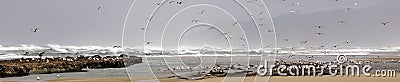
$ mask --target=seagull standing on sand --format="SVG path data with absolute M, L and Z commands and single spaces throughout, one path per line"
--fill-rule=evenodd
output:
M 36 79 L 39 80 L 40 80 L 40 76 L 37 76 Z
M 61 78 L 61 76 L 57 74 L 56 77 L 57 75 L 57 79 Z

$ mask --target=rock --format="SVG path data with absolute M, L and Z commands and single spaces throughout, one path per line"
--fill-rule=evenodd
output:
M 125 57 L 127 56 L 112 56 L 102 57 L 98 55 L 94 55 L 96 56 L 82 57 L 84 56 L 74 57 L 56 58 L 34 59 L 30 58 L 24 59 L 24 58 L 12 60 L 1 60 L 0 63 L 0 77 L 8 77 L 21 76 L 25 76 L 31 74 L 45 74 L 54 73 L 73 72 L 83 72 L 85 71 L 81 69 L 88 67 L 93 69 L 108 68 L 119 68 L 128 66 L 133 65 L 138 63 L 142 63 L 142 59 L 141 57 L 133 56 Z

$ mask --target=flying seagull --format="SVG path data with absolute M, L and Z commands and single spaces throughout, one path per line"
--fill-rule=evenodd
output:
M 26 52 L 22 55 L 26 55 L 30 53 L 29 52 Z
M 144 27 L 140 27 L 142 28 L 138 28 L 143 31 L 149 28 Z
M 204 14 L 205 10 L 204 8 L 200 13 L 197 14 Z
M 287 39 L 282 40 L 286 42 L 289 41 L 288 37 Z
M 182 4 L 184 2 L 178 1 L 180 2 L 175 2 L 178 4 Z
M 35 25 L 37 26 L 33 26 L 35 27 L 31 29 L 33 32 L 37 32 L 39 29 L 39 25 Z
M 214 28 L 216 27 L 212 27 L 208 28 L 208 30 L 216 29 Z
M 304 44 L 308 43 L 308 40 L 304 40 L 306 41 L 301 41 L 300 44 Z
M 233 27 L 234 26 L 238 24 L 238 21 L 237 21 L 233 23 Z
M 320 29 L 324 27 L 325 26 L 316 25 L 318 26 L 314 26 Z
M 199 20 L 195 19 L 197 20 L 192 20 L 192 22 L 200 22 L 202 20 Z
M 146 41 L 147 46 L 148 45 L 152 43 L 153 42 Z
M 383 24 L 385 26 L 389 23 L 391 22 L 381 22 L 381 24 Z
M 325 33 L 317 32 L 319 33 L 315 33 L 318 35 L 325 35 Z
M 345 21 L 341 20 L 336 23 L 338 23 L 343 24 L 341 23 L 345 23 Z
M 44 52 L 38 53 L 38 56 L 41 58 L 44 54 L 46 51 L 42 51 Z
M 120 46 L 114 45 L 113 48 L 122 48 L 122 46 Z
M 102 7 L 103 6 L 101 6 L 100 5 L 97 9 L 99 12 Z
M 351 42 L 348 40 L 344 43 L 348 43 L 347 44 Z

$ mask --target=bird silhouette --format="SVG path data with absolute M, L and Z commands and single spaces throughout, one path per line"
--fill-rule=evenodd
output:
M 29 52 L 26 52 L 22 55 L 26 55 L 30 53 Z
M 325 33 L 324 33 L 323 33 L 320 32 L 315 34 L 319 35 L 325 35 Z
M 180 4 L 184 3 L 180 1 L 178 3 L 178 1 L 175 3 Z
M 148 45 L 152 43 L 153 42 L 146 41 L 147 46 Z
M 42 51 L 44 52 L 38 53 L 38 55 L 41 59 L 42 57 L 46 52 L 47 51 Z
M 234 26 L 238 24 L 238 21 L 237 21 L 232 24 Z
M 341 24 L 347 22 L 345 21 L 341 20 L 337 22 L 337 23 Z
M 304 40 L 306 41 L 301 41 L 300 44 L 307 44 L 308 42 L 308 40 Z
M 287 39 L 282 40 L 286 42 L 289 41 L 288 37 Z
M 205 10 L 204 8 L 202 11 L 197 14 L 204 14 Z
M 321 29 L 325 26 L 316 25 L 318 26 L 314 26 L 317 27 L 319 29 Z
M 122 46 L 120 46 L 114 45 L 113 48 L 122 48 Z
M 196 20 L 192 20 L 192 22 L 200 22 L 202 20 L 194 19 Z
M 381 22 L 381 24 L 383 24 L 385 26 L 389 23 L 391 22 Z

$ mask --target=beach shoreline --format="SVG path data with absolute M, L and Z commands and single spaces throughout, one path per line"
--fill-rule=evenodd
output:
M 332 76 L 326 75 L 324 76 L 277 76 L 273 76 L 269 77 L 268 82 L 318 82 L 336 82 L 340 81 L 347 82 L 398 82 L 400 79 L 400 77 L 370 77 L 362 76 L 358 77 L 354 76 Z M 70 78 L 60 79 L 48 80 L 45 82 L 126 82 L 145 81 L 151 81 L 156 79 L 152 77 L 138 77 L 136 78 L 130 78 L 132 79 L 126 78 Z M 209 78 L 200 80 L 185 80 L 177 78 L 159 78 L 158 80 L 161 82 L 174 82 L 178 81 L 183 82 L 219 82 L 223 81 L 225 77 L 217 77 L 213 78 Z M 255 76 L 246 76 L 246 77 L 243 81 L 243 82 L 266 81 L 266 77 L 261 77 L 261 80 L 255 80 Z M 228 77 L 231 78 L 242 78 L 240 77 Z

